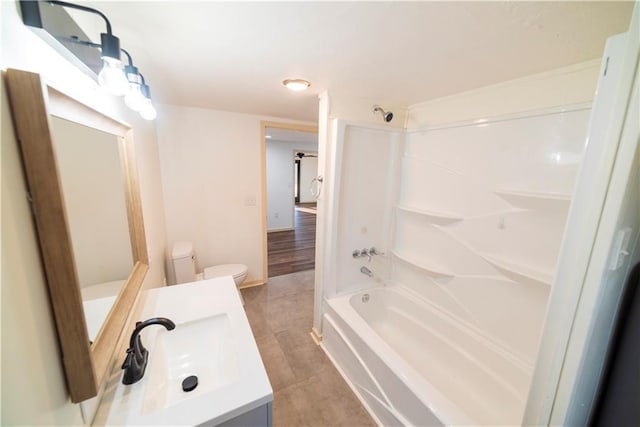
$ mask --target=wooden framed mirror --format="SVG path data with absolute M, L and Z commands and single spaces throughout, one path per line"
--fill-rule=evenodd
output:
M 47 85 L 38 74 L 17 70 L 6 70 L 5 76 L 15 129 L 18 139 L 51 302 L 56 325 L 68 389 L 72 402 L 79 402 L 95 396 L 108 373 L 115 348 L 137 297 L 148 268 L 148 259 L 131 128 L 126 124 L 95 110 Z M 82 135 L 82 153 L 101 152 L 92 160 L 74 152 L 62 155 L 61 140 L 77 137 L 69 135 Z M 83 170 L 102 169 L 108 157 L 116 159 L 107 174 L 94 179 L 82 177 Z M 124 242 L 108 243 L 89 239 L 97 235 L 123 234 L 115 229 L 124 229 Z M 109 188 L 121 189 L 121 196 L 106 197 L 107 187 L 95 183 L 109 181 Z M 61 168 L 70 160 L 83 168 L 70 174 Z M 84 298 L 90 285 L 102 292 L 99 299 Z M 113 208 L 115 199 L 121 199 L 121 215 L 103 211 Z M 102 252 L 88 261 L 84 260 L 91 247 L 102 248 Z M 85 185 L 77 195 L 69 194 L 69 183 Z M 117 269 L 104 266 L 114 264 L 111 255 L 121 257 Z M 104 152 L 87 145 L 96 143 L 103 140 Z M 120 226 L 103 218 L 120 216 Z M 103 313 L 90 313 L 97 301 Z M 81 223 L 90 220 L 94 223 L 78 225 L 77 217 L 82 217 Z M 105 320 L 91 325 L 95 317 Z M 108 280 L 96 287 L 95 280 Z M 123 283 L 119 288 L 111 282 Z M 109 280 L 113 276 L 121 280 Z

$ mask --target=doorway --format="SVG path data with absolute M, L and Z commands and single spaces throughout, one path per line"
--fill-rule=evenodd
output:
M 263 278 L 268 278 L 311 269 L 315 267 L 316 202 L 311 187 L 313 178 L 317 176 L 318 147 L 316 127 L 272 122 L 262 122 L 263 202 L 263 262 L 264 267 Z

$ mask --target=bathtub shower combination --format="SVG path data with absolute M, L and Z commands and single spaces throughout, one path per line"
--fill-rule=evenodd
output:
M 579 105 L 441 127 L 405 131 L 361 126 L 338 121 L 332 122 L 336 163 L 335 187 L 329 190 L 330 208 L 337 218 L 328 237 L 332 251 L 325 274 L 322 346 L 377 421 L 384 425 L 520 425 L 528 395 L 545 312 L 576 177 L 585 145 L 590 106 Z M 362 248 L 378 247 L 376 255 L 362 254 Z
M 341 367 L 350 371 L 352 383 L 377 415 L 382 425 L 434 425 L 444 423 L 458 425 L 493 425 L 497 420 L 514 425 L 519 424 L 524 406 L 523 398 L 528 384 L 527 367 L 473 330 L 465 328 L 441 310 L 424 302 L 401 286 L 377 288 L 333 299 L 325 316 L 324 332 L 326 349 Z M 502 376 L 508 372 L 508 380 Z

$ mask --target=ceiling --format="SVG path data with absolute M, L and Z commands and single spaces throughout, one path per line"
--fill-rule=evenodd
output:
M 333 96 L 373 99 L 380 103 L 408 105 L 600 57 L 608 36 L 626 31 L 634 2 L 479 2 L 220 2 L 104 2 L 81 2 L 100 10 L 111 20 L 114 34 L 121 38 L 122 47 L 130 51 L 149 84 L 156 102 L 240 112 L 316 122 L 318 112 L 317 95 L 326 89 Z M 75 12 L 74 16 L 85 31 L 97 40 L 105 25 L 96 16 Z M 303 78 L 312 82 L 311 89 L 295 94 L 281 85 L 284 78 Z
M 267 127 L 265 136 L 269 141 L 292 142 L 313 143 L 317 144 L 318 134 L 314 132 L 305 132 L 285 129 L 273 128 Z

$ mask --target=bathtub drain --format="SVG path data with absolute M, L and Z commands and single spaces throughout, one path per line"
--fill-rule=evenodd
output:
M 370 297 L 370 295 L 368 294 L 364 294 L 362 297 L 362 301 L 363 303 L 367 303 L 369 301 Z

